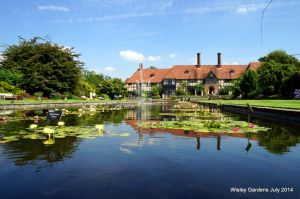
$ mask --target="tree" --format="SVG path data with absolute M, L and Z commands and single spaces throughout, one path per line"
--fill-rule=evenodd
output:
M 258 80 L 258 75 L 256 71 L 252 70 L 248 70 L 242 75 L 239 81 L 239 85 L 241 93 L 243 98 L 253 98 L 257 96 L 259 91 Z
M 300 71 L 300 63 L 298 59 L 293 56 L 289 55 L 284 51 L 280 50 L 278 50 L 270 53 L 266 56 L 259 59 L 259 60 L 263 62 L 263 65 L 258 69 L 259 79 L 259 83 L 262 90 L 265 95 L 272 95 L 276 94 L 276 95 L 280 94 L 284 92 L 283 90 L 284 82 L 288 79 L 294 74 L 298 71 Z
M 220 88 L 218 92 L 220 96 L 221 95 L 229 95 L 229 94 L 232 89 L 232 87 L 230 86 L 227 86 Z
M 151 93 L 152 97 L 156 98 L 160 98 L 162 93 L 162 87 L 159 85 L 154 85 L 156 86 L 152 86 L 151 89 Z
M 196 91 L 196 92 L 198 95 L 202 93 L 203 91 L 204 93 L 204 85 L 200 83 L 199 83 L 195 85 L 194 88 Z
M 284 82 L 282 95 L 285 97 L 289 98 L 293 98 L 294 96 L 295 89 L 300 89 L 300 72 L 297 72 Z
M 103 81 L 98 85 L 97 94 L 106 94 L 112 99 L 120 98 L 124 98 L 127 94 L 127 90 L 124 83 L 121 79 L 117 78 L 112 78 L 114 79 L 108 79 L 104 81 Z
M 18 86 L 21 82 L 22 84 L 22 74 L 16 72 L 3 69 L 0 68 L 0 81 L 6 82 L 7 83 L 11 85 Z
M 31 94 L 35 92 L 43 92 L 44 96 L 49 97 L 51 93 L 57 92 L 61 93 L 66 92 L 74 93 L 78 87 L 83 63 L 78 60 L 80 54 L 75 54 L 72 49 L 66 48 L 55 43 L 53 43 L 43 38 L 35 37 L 29 40 L 20 37 L 18 45 L 13 45 L 7 46 L 3 53 L 3 59 L 1 62 L 1 68 L 10 71 L 15 71 L 23 76 L 22 82 L 19 87 Z
M 20 95 L 24 93 L 26 91 L 24 91 L 13 85 L 8 84 L 7 82 L 1 81 L 0 82 L 0 93 L 12 93 L 16 95 Z
M 99 83 L 100 83 L 106 79 L 109 79 L 109 77 L 105 77 L 104 75 L 96 73 L 97 72 L 93 71 L 84 70 L 83 73 L 83 79 L 89 83 L 89 84 L 95 88 L 97 87 Z
M 285 51 L 281 50 L 276 50 L 270 53 L 266 56 L 260 58 L 259 61 L 264 62 L 268 62 L 272 60 L 278 63 L 285 64 L 292 64 L 296 66 L 300 66 L 300 63 L 298 59 L 291 55 L 288 55 Z
M 181 82 L 180 82 L 178 87 L 176 89 L 176 95 L 186 95 L 191 94 L 187 91 L 187 87 L 188 85 L 187 81 L 183 81 Z
M 279 94 L 282 92 L 282 88 L 286 80 L 295 73 L 296 70 L 295 65 L 291 64 L 286 64 L 278 63 L 273 60 L 264 63 L 262 67 L 258 69 L 260 87 L 261 87 L 264 94 L 268 96 L 269 95 Z

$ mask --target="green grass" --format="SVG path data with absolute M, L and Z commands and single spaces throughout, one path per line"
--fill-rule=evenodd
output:
M 248 102 L 251 106 L 270 107 L 281 108 L 296 109 L 300 109 L 300 100 L 201 100 L 200 102 L 216 103 L 219 104 L 219 103 L 224 104 L 242 105 L 246 105 Z
M 94 102 L 98 103 L 105 102 L 114 102 L 123 101 L 121 100 L 77 100 L 73 99 L 63 100 L 50 100 L 52 99 L 46 100 L 40 100 L 42 101 L 31 99 L 33 100 L 0 100 L 0 105 L 11 104 L 39 104 L 56 103 L 79 103 L 86 102 L 84 103 Z

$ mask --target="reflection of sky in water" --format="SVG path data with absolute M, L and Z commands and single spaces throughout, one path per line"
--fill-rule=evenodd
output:
M 241 195 L 229 193 L 229 187 L 234 186 L 249 187 L 270 187 L 279 186 L 300 187 L 300 172 L 298 168 L 300 164 L 300 157 L 299 134 L 294 133 L 293 130 L 279 125 L 272 125 L 257 121 L 262 125 L 268 125 L 273 128 L 267 134 L 259 135 L 254 139 L 225 136 L 187 137 L 193 134 L 173 134 L 165 132 L 143 132 L 138 130 L 128 122 L 140 115 L 140 119 L 153 118 L 160 118 L 157 114 L 161 109 L 148 107 L 139 113 L 134 110 L 102 113 L 75 115 L 71 115 L 63 118 L 66 125 L 79 126 L 94 126 L 98 124 L 104 124 L 104 136 L 93 139 L 82 139 L 74 137 L 55 139 L 55 144 L 48 146 L 43 145 L 41 140 L 21 140 L 0 145 L 0 192 L 1 198 L 93 198 L 101 197 L 106 198 L 204 198 L 208 196 L 212 198 L 270 198 L 279 197 L 278 195 L 262 194 Z M 33 121 L 15 121 L 0 125 L 1 133 L 28 127 Z M 299 198 L 299 192 L 285 194 L 286 198 Z M 245 150 L 249 141 L 252 145 L 249 151 Z M 129 136 L 120 137 L 124 133 L 129 133 Z M 42 122 L 38 125 L 46 125 Z

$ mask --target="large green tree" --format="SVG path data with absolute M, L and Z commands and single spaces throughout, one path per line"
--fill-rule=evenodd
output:
M 298 59 L 291 55 L 288 55 L 285 51 L 279 50 L 270 53 L 266 56 L 259 59 L 259 60 L 263 62 L 263 65 L 258 69 L 259 79 L 259 83 L 264 95 L 268 96 L 269 95 L 278 95 L 284 92 L 283 88 L 286 81 L 294 74 L 298 71 L 300 70 L 300 63 Z
M 111 79 L 106 79 L 106 80 L 101 82 L 98 86 L 97 90 L 97 94 L 104 94 L 108 95 L 111 99 L 120 98 L 124 98 L 127 94 L 127 90 L 124 83 L 121 79 L 117 78 L 109 78 Z
M 253 98 L 257 96 L 259 91 L 258 80 L 258 75 L 256 71 L 252 70 L 248 70 L 242 75 L 239 81 L 239 85 L 241 93 L 243 98 Z
M 38 92 L 42 92 L 45 96 L 49 96 L 53 93 L 57 92 L 60 93 L 69 92 L 74 93 L 78 87 L 83 63 L 78 60 L 79 54 L 74 53 L 72 48 L 70 49 L 52 42 L 43 38 L 37 37 L 27 40 L 20 37 L 18 45 L 13 45 L 7 46 L 2 55 L 3 59 L 0 64 L 2 69 L 16 72 L 22 75 L 22 82 L 19 87 L 31 94 Z

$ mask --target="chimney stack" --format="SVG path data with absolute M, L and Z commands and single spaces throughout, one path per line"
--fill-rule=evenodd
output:
M 197 67 L 198 69 L 201 65 L 201 53 L 197 53 Z
M 139 63 L 139 67 L 138 70 L 142 70 L 143 68 L 143 63 Z
M 221 53 L 219 51 L 218 56 L 218 65 L 217 65 L 220 69 L 221 65 Z

